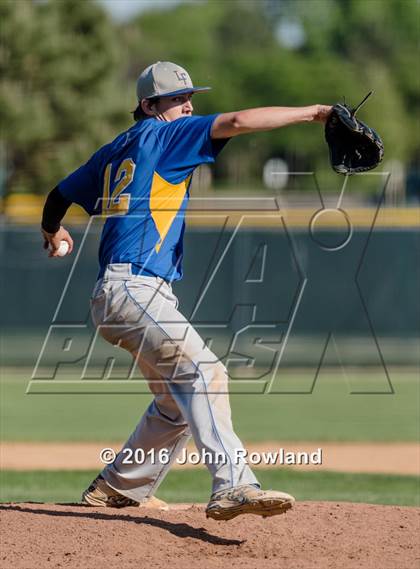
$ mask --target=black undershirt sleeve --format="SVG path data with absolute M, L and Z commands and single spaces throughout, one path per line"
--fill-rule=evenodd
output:
M 56 233 L 60 227 L 61 222 L 72 202 L 63 197 L 58 188 L 57 185 L 49 194 L 44 205 L 42 217 L 42 224 L 41 222 L 42 229 L 48 233 Z

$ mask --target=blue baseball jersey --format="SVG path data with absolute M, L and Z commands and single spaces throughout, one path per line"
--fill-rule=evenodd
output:
M 98 150 L 86 163 L 58 184 L 59 190 L 65 198 L 82 206 L 89 215 L 102 215 L 107 218 L 102 233 L 99 250 L 100 276 L 104 273 L 106 266 L 111 263 L 131 263 L 133 274 L 154 275 L 169 281 L 179 280 L 182 276 L 183 238 L 185 226 L 185 213 L 189 197 L 189 188 L 193 171 L 198 165 L 212 162 L 228 140 L 212 140 L 210 135 L 213 122 L 218 115 L 183 117 L 171 122 L 165 122 L 152 118 L 138 122 L 111 142 Z

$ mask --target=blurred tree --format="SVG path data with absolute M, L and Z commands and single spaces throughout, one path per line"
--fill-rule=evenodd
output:
M 305 32 L 305 43 L 295 52 L 304 57 L 312 71 L 309 75 L 315 86 L 315 92 L 332 102 L 339 100 L 345 95 L 349 105 L 356 105 L 370 89 L 376 92 L 361 112 L 361 118 L 378 130 L 384 139 L 386 154 L 392 149 L 392 157 L 407 161 L 420 147 L 418 132 L 420 113 L 420 94 L 419 53 L 420 3 L 416 0 L 304 0 L 275 2 L 271 0 L 265 0 L 266 7 L 274 16 L 274 22 L 284 18 L 300 22 Z
M 360 112 L 360 118 L 378 130 L 385 142 L 385 157 L 407 161 L 420 150 L 418 135 L 419 110 L 418 35 L 420 3 L 416 0 L 232 0 L 225 2 L 176 3 L 165 10 L 144 11 L 125 25 L 110 21 L 102 7 L 93 1 L 75 0 L 0 0 L 1 37 L 0 54 L 1 89 L 0 96 L 0 117 L 5 141 L 9 191 L 46 191 L 68 172 L 86 160 L 98 146 L 107 142 L 130 123 L 128 112 L 136 107 L 135 80 L 142 69 L 156 60 L 172 60 L 188 68 L 196 84 L 212 85 L 213 91 L 194 97 L 195 111 L 200 114 L 229 111 L 249 107 L 274 105 L 293 106 L 337 102 L 345 95 L 349 105 L 356 105 L 371 88 L 376 94 Z M 227 146 L 216 166 L 216 176 L 242 184 L 261 178 L 263 162 L 271 156 L 284 156 L 293 170 L 328 169 L 328 154 L 321 125 L 315 124 L 240 137 Z
M 344 94 L 349 105 L 356 105 L 370 89 L 375 89 L 375 95 L 361 112 L 361 118 L 378 130 L 384 139 L 387 156 L 407 160 L 418 144 L 417 134 L 419 81 L 417 74 L 419 3 L 415 0 L 245 0 L 212 3 L 182 4 L 164 12 L 145 12 L 125 26 L 123 37 L 131 62 L 129 68 L 132 81 L 143 67 L 156 60 L 174 60 L 190 70 L 195 82 L 213 85 L 212 93 L 195 97 L 194 102 L 198 113 L 219 112 L 255 106 L 277 105 L 292 106 L 342 101 Z M 307 125 L 303 128 L 292 128 L 239 138 L 222 153 L 219 164 L 227 174 L 232 162 L 234 171 L 238 171 L 238 161 L 249 175 L 254 178 L 260 176 L 263 161 L 271 155 L 284 155 L 293 169 L 327 167 L 328 155 L 320 125 Z M 295 44 L 283 40 L 281 32 L 300 30 L 300 40 Z
M 269 91 L 270 78 L 267 68 L 267 60 L 275 54 L 277 47 L 264 13 L 256 2 L 239 1 L 235 2 L 210 2 L 195 4 L 181 4 L 172 9 L 161 12 L 154 11 L 141 14 L 124 27 L 123 38 L 126 44 L 126 52 L 132 61 L 129 67 L 130 80 L 134 81 L 141 69 L 157 60 L 172 60 L 188 69 L 195 83 L 199 85 L 211 85 L 213 90 L 209 94 L 197 95 L 193 102 L 196 113 L 201 114 L 228 111 L 257 105 L 270 104 Z M 252 136 L 239 138 L 223 152 L 217 163 L 216 173 L 233 178 L 236 182 L 260 176 L 261 158 L 269 152 L 270 142 L 265 135 L 260 135 L 258 146 L 254 144 Z
M 45 193 L 66 174 L 86 160 L 93 151 L 115 133 L 115 127 L 124 123 L 123 112 L 116 95 L 119 71 L 118 64 L 119 49 L 115 31 L 102 8 L 91 2 L 72 0 L 34 2 L 30 0 L 2 1 L 0 5 L 1 33 L 0 56 L 0 70 L 2 78 L 0 97 L 0 118 L 6 150 L 7 191 Z

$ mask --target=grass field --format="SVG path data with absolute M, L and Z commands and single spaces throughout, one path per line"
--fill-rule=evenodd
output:
M 231 398 L 235 428 L 241 438 L 248 442 L 281 440 L 296 441 L 419 441 L 419 387 L 416 373 L 400 370 L 390 373 L 395 394 L 350 394 L 349 384 L 338 371 L 331 370 L 320 375 L 313 393 L 308 395 L 244 394 L 233 394 Z M 31 371 L 11 369 L 3 371 L 1 382 L 1 439 L 6 441 L 123 441 L 134 427 L 151 398 L 149 395 L 68 395 L 25 394 Z M 264 487 L 283 489 L 293 494 L 300 500 L 325 500 L 407 505 L 419 505 L 419 478 L 411 476 L 396 476 L 365 474 L 348 474 L 329 472 L 305 472 L 282 469 L 258 470 L 257 474 Z M 78 502 L 81 492 L 96 475 L 97 471 L 3 471 L 1 475 L 1 501 L 21 501 Z M 205 470 L 172 471 L 159 490 L 158 496 L 170 502 L 207 502 L 210 486 L 210 476 Z M 359 370 L 355 381 L 368 388 L 379 380 L 375 373 Z M 292 372 L 286 379 L 295 385 L 307 379 L 306 375 Z
M 312 394 L 305 395 L 248 393 L 231 395 L 234 425 L 241 438 L 249 443 L 267 440 L 312 441 L 418 441 L 420 409 L 419 386 L 417 372 L 391 369 L 390 374 L 395 394 L 351 394 L 349 385 L 339 370 L 322 372 Z M 134 427 L 150 400 L 150 395 L 68 395 L 24 394 L 32 371 L 23 369 L 3 370 L 0 386 L 1 403 L 1 439 L 11 441 L 109 441 L 124 440 Z M 355 375 L 354 382 L 366 391 L 371 387 L 383 384 L 383 375 L 361 369 Z M 307 382 L 307 374 L 291 372 L 286 379 L 290 384 L 298 385 L 302 381 Z
M 281 489 L 292 494 L 299 500 L 319 501 L 324 500 L 419 506 L 419 478 L 411 476 L 397 476 L 354 474 L 341 474 L 330 472 L 299 472 L 286 469 L 279 470 L 259 470 L 257 474 L 260 481 L 265 488 Z M 25 472 L 3 471 L 1 477 L 2 485 L 0 497 L 2 502 L 19 501 L 60 502 L 78 502 L 82 491 L 98 473 L 94 471 L 33 471 Z M 210 475 L 204 470 L 178 472 L 174 471 L 170 472 L 158 491 L 157 496 L 169 502 L 205 502 L 209 499 L 210 485 Z

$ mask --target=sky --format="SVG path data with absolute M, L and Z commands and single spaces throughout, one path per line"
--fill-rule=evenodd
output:
M 143 11 L 153 9 L 164 9 L 172 6 L 178 4 L 181 0 L 98 0 L 101 5 L 102 3 L 116 21 L 125 21 Z

